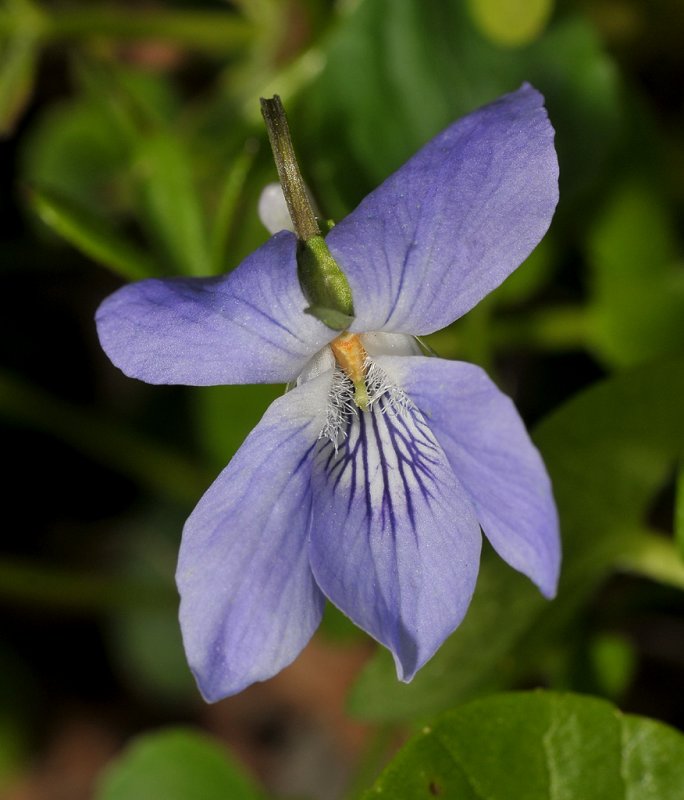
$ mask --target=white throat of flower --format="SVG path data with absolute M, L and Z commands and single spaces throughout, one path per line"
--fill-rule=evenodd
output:
M 327 346 L 312 359 L 297 380 L 298 386 L 332 369 L 332 375 L 324 421 L 319 437 L 330 440 L 336 449 L 347 436 L 350 425 L 359 413 L 379 413 L 391 415 L 403 415 L 413 408 L 413 403 L 403 390 L 376 361 L 375 357 L 382 355 L 415 355 L 422 352 L 415 339 L 407 335 L 372 333 L 360 336 L 359 362 L 352 367 L 341 365 L 334 355 L 334 347 Z M 364 390 L 359 393 L 359 384 L 362 380 Z

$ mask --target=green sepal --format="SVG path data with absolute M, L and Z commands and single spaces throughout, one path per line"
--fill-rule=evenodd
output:
M 336 330 L 342 330 L 349 327 L 355 316 L 350 288 L 345 275 L 331 254 L 322 236 L 315 236 L 298 243 L 297 253 L 298 277 L 301 288 L 310 305 L 306 312 L 321 320 L 326 325 Z
M 310 306 L 304 309 L 304 313 L 314 316 L 329 327 L 335 330 L 345 330 L 350 326 L 354 319 L 354 315 L 346 315 L 334 309 L 327 308 L 322 306 Z
M 319 229 L 322 236 L 324 236 L 331 231 L 335 224 L 334 220 L 330 219 L 325 220 L 317 219 Z

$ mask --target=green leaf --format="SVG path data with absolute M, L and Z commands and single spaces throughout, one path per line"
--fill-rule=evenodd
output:
M 191 275 L 210 275 L 212 268 L 209 240 L 204 223 L 204 214 L 195 184 L 191 159 L 182 141 L 167 130 L 157 130 L 144 137 L 139 145 L 136 160 L 136 170 L 141 192 L 145 226 L 163 254 L 179 273 Z
M 109 767 L 96 794 L 96 800 L 174 800 L 258 800 L 262 795 L 218 743 L 189 730 L 179 728 L 143 736 L 134 741 L 119 759 Z
M 24 138 L 21 163 L 23 182 L 31 186 L 49 187 L 102 217 L 111 218 L 120 213 L 123 199 L 128 194 L 129 148 L 122 131 L 114 125 L 103 100 L 99 105 L 80 97 L 51 105 L 40 115 Z
M 673 223 L 664 202 L 649 185 L 632 182 L 619 187 L 594 224 L 589 241 L 589 250 L 591 302 L 589 308 L 591 322 L 590 341 L 598 355 L 610 364 L 627 366 L 661 356 L 684 353 L 684 266 L 676 261 L 678 248 Z
M 620 132 L 621 110 L 617 73 L 589 22 L 581 19 L 563 18 L 532 45 L 515 50 L 505 49 L 479 36 L 461 0 L 361 0 L 330 35 L 324 70 L 296 111 L 300 121 L 292 124 L 307 156 L 306 164 L 322 197 L 334 204 L 323 211 L 338 219 L 356 205 L 359 200 L 435 134 L 461 116 L 528 81 L 544 93 L 554 127 L 563 180 L 563 214 L 573 196 L 584 193 L 599 180 Z
M 472 800 L 608 800 L 678 800 L 684 785 L 684 737 L 664 724 L 642 717 L 622 714 L 608 702 L 578 695 L 537 692 L 500 695 L 477 701 L 442 715 L 405 746 L 363 798 L 387 797 L 393 800 L 431 800 L 436 797 Z
M 135 280 L 159 274 L 159 269 L 153 260 L 120 236 L 101 219 L 82 207 L 76 202 L 47 189 L 33 189 L 29 196 L 32 207 L 44 223 L 56 233 L 89 257 L 128 280 Z
M 681 412 L 681 398 L 684 394 L 684 360 L 674 360 L 627 372 L 599 384 L 574 398 L 540 425 L 535 436 L 551 476 L 560 516 L 563 547 L 563 563 L 558 598 L 552 603 L 545 602 L 534 587 L 486 548 L 474 599 L 463 623 L 408 686 L 397 681 L 391 658 L 383 650 L 373 659 L 352 691 L 351 706 L 356 715 L 374 720 L 409 719 L 433 713 L 493 688 L 503 688 L 537 673 L 542 655 L 552 645 L 562 643 L 564 631 L 606 576 L 618 568 L 636 570 L 669 583 L 678 581 L 682 564 L 673 558 L 673 545 L 661 537 L 660 544 L 670 548 L 669 564 L 674 562 L 679 571 L 663 571 L 667 559 L 652 540 L 646 549 L 644 531 L 652 498 L 667 484 L 684 442 L 684 416 Z

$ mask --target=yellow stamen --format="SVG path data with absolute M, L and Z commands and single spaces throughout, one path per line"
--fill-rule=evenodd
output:
M 364 411 L 368 409 L 369 401 L 365 378 L 365 366 L 367 358 L 367 354 L 358 334 L 344 332 L 334 340 L 330 345 L 337 362 L 352 382 L 355 390 L 354 397 L 356 405 Z

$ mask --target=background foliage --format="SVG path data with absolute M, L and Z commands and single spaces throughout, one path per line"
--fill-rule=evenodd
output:
M 0 210 L 0 428 L 4 458 L 4 517 L 0 563 L 0 796 L 11 798 L 126 798 L 297 797 L 618 798 L 673 800 L 684 796 L 684 743 L 674 729 L 684 727 L 684 270 L 682 260 L 684 188 L 684 7 L 679 0 L 345 0 L 237 0 L 226 2 L 5 0 L 0 7 Z M 123 378 L 99 351 L 92 319 L 97 304 L 122 282 L 152 275 L 205 275 L 226 272 L 268 237 L 255 215 L 259 192 L 275 175 L 259 116 L 258 96 L 279 92 L 286 105 L 305 174 L 324 215 L 338 219 L 444 125 L 526 80 L 545 93 L 561 165 L 561 201 L 549 235 L 523 266 L 479 307 L 429 342 L 440 355 L 479 362 L 514 397 L 549 465 L 561 514 L 565 561 L 558 599 L 547 604 L 524 579 L 486 551 L 475 600 L 463 625 L 409 686 L 397 684 L 389 659 L 332 609 L 312 645 L 282 676 L 210 708 L 198 698 L 181 651 L 172 573 L 183 519 L 282 387 L 151 387 Z M 374 784 L 382 767 L 408 737 L 410 741 Z

